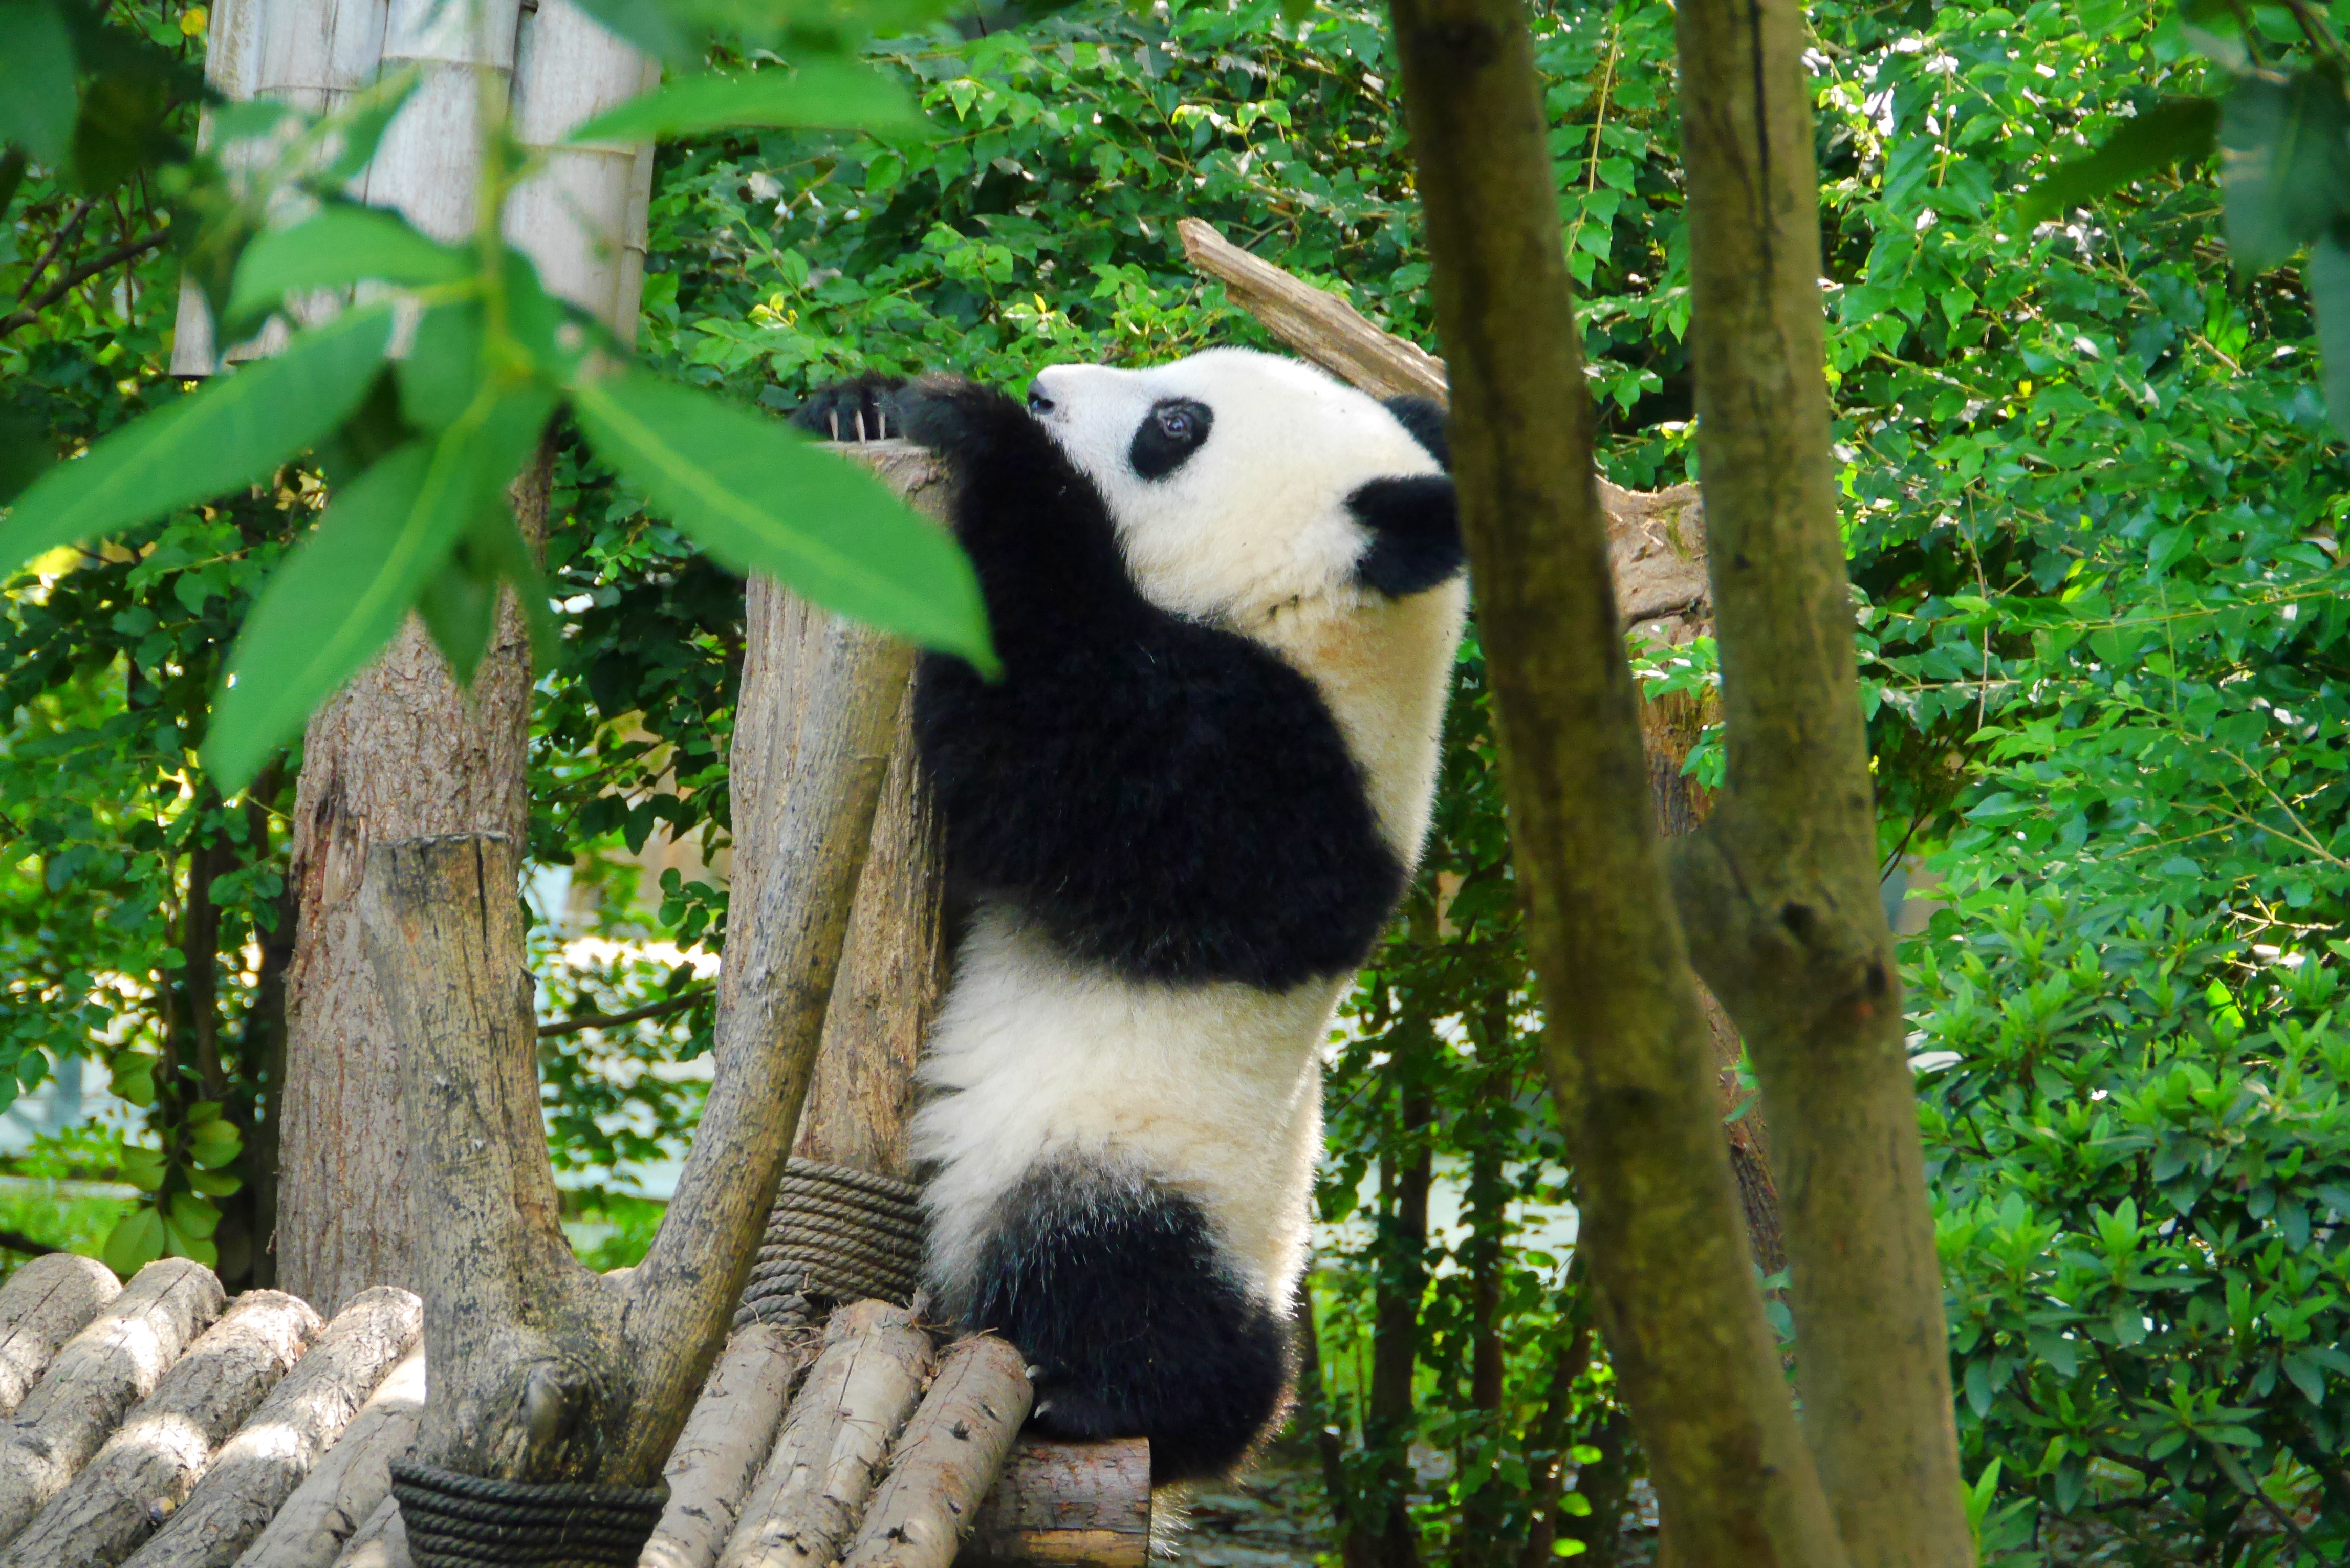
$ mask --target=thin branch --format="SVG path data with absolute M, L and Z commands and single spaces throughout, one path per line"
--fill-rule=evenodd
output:
M 78 232 L 95 204 L 94 199 L 85 198 L 74 206 L 26 275 L 17 296 L 20 303 L 44 272 Z
M 36 1257 L 58 1253 L 65 1249 L 39 1241 L 15 1231 L 0 1230 L 0 1249 Z
M 169 237 L 168 232 L 159 231 L 122 244 L 68 274 L 26 306 L 0 320 L 0 337 L 5 337 L 37 318 L 38 315 L 79 285 L 116 266 L 137 258 L 164 244 Z
M 536 1032 L 538 1038 L 545 1039 L 588 1030 L 610 1028 L 668 1015 L 688 1009 L 711 994 L 714 987 L 703 985 L 665 1000 L 618 1013 L 583 1015 L 539 1025 Z

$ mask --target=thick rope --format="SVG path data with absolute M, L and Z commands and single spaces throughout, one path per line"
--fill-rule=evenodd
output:
M 390 1469 L 411 1558 L 418 1568 L 634 1568 L 669 1499 L 668 1485 L 637 1489 L 570 1482 L 524 1482 L 484 1479 L 417 1463 L 394 1461 Z
M 735 1328 L 755 1321 L 786 1327 L 819 1323 L 834 1304 L 872 1298 L 907 1305 L 920 1289 L 925 1230 L 918 1189 L 910 1183 L 847 1167 L 793 1158 L 782 1179 L 764 1241 L 734 1320 Z

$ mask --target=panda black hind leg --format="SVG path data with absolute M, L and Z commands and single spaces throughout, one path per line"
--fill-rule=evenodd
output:
M 1141 1435 L 1150 1439 L 1153 1485 L 1222 1475 L 1246 1459 L 1284 1412 L 1293 1381 L 1292 1347 L 1287 1324 L 1245 1289 L 1221 1262 L 1211 1223 L 1197 1201 L 1141 1172 L 1066 1158 L 1035 1165 L 1000 1200 L 979 1257 L 969 1323 L 1000 1333 L 1024 1354 L 1037 1371 L 1034 1421 L 1055 1436 L 1076 1440 Z

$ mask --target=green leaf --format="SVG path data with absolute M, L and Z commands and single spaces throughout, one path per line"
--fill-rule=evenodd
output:
M 363 399 L 390 340 L 392 320 L 389 303 L 356 310 L 296 337 L 281 354 L 216 379 L 203 389 L 104 437 L 81 459 L 56 465 L 26 490 L 0 527 L 0 561 L 11 566 L 59 545 L 75 544 L 268 478 L 279 465 L 331 433 Z
M 2220 123 L 2220 105 L 2216 99 L 2198 97 L 2168 99 L 2123 124 L 2095 151 L 2062 163 L 2025 194 L 2017 210 L 2025 223 L 2036 224 L 2089 202 L 2139 177 L 2176 163 L 2198 164 L 2213 151 Z
M 2350 108 L 2338 76 L 2317 68 L 2285 78 L 2257 75 L 2241 78 L 2225 101 L 2220 130 L 2226 234 L 2235 265 L 2247 275 L 2266 271 L 2320 237 L 2350 213 Z
M 2316 321 L 2324 392 L 2331 420 L 2337 431 L 2350 437 L 2350 246 L 2330 235 L 2314 246 L 2303 269 L 2304 284 Z
M 484 313 L 479 300 L 463 300 L 431 309 L 419 321 L 408 358 L 395 365 L 400 415 L 409 424 L 422 431 L 438 432 L 452 426 L 472 403 L 480 388 L 483 373 Z
M 48 0 L 0 0 L 0 142 L 15 142 L 45 166 L 57 169 L 66 159 L 78 114 L 76 53 L 62 16 Z
M 461 280 L 472 273 L 474 260 L 464 253 L 424 236 L 394 213 L 369 207 L 334 206 L 296 226 L 263 234 L 247 247 L 237 267 L 227 313 L 232 323 L 245 323 L 276 309 L 289 294 L 347 286 L 364 280 L 375 280 L 415 288 Z
M 203 749 L 204 763 L 225 794 L 244 789 L 274 751 L 296 732 L 313 708 L 384 644 L 486 507 L 504 505 L 503 490 L 532 451 L 553 409 L 553 396 L 535 388 L 506 393 L 431 442 L 411 441 L 363 472 L 332 501 L 316 530 L 283 564 L 253 609 L 234 648 Z
M 574 412 L 596 451 L 718 558 L 739 570 L 766 572 L 817 604 L 966 658 L 987 672 L 996 670 L 975 575 L 960 549 L 943 531 L 914 515 L 857 463 L 827 452 L 783 425 L 705 393 L 631 369 L 573 388 Z
M 421 67 L 411 65 L 383 78 L 348 102 L 330 119 L 339 121 L 339 144 L 333 161 L 316 176 L 316 185 L 328 191 L 338 190 L 358 176 L 373 156 L 382 136 L 423 80 Z
M 899 82 L 857 60 L 815 56 L 787 73 L 775 68 L 735 77 L 693 76 L 671 82 L 593 119 L 571 132 L 568 141 L 631 141 L 743 126 L 916 131 L 926 125 L 910 93 Z
M 205 1196 L 189 1191 L 174 1193 L 169 1201 L 167 1214 L 170 1225 L 188 1238 L 202 1239 L 212 1237 L 221 1219 L 217 1209 Z
M 2304 1353 L 2287 1353 L 2282 1359 L 2282 1370 L 2312 1407 L 2322 1407 L 2324 1396 L 2324 1381 L 2322 1373 L 2314 1359 Z
M 141 1207 L 117 1222 L 101 1249 L 101 1261 L 117 1274 L 126 1278 L 162 1255 L 165 1242 L 161 1216 L 153 1209 Z
M 114 1095 L 134 1106 L 146 1107 L 154 1102 L 153 1069 L 155 1064 L 151 1058 L 129 1054 L 116 1057 L 110 1067 L 110 1088 Z
M 687 59 L 695 52 L 659 0 L 581 0 L 581 8 L 606 29 L 658 58 L 675 62 Z
M 217 1170 L 192 1169 L 185 1173 L 189 1186 L 195 1191 L 214 1198 L 228 1196 L 242 1189 L 242 1180 L 234 1175 Z

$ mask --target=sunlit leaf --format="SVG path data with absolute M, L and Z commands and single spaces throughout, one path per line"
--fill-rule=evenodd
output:
M 940 529 L 918 518 L 859 466 L 817 448 L 781 424 L 698 390 L 636 371 L 625 370 L 574 388 L 574 411 L 595 450 L 719 559 L 739 570 L 767 572 L 815 603 L 995 668 L 976 579 L 960 548 Z
M 2035 224 L 2089 202 L 2137 178 L 2177 163 L 2194 164 L 2208 157 L 2216 142 L 2220 118 L 2220 103 L 2208 98 L 2168 99 L 2120 125 L 2095 151 L 2060 164 L 2028 192 L 2018 206 L 2024 222 Z
M 352 311 L 296 337 L 279 356 L 247 366 L 105 437 L 79 459 L 52 467 L 24 492 L 0 526 L 0 561 L 12 566 L 58 545 L 80 542 L 268 478 L 280 465 L 333 432 L 365 396 L 389 342 L 392 323 L 389 304 Z
M 2255 75 L 2241 79 L 2225 100 L 2220 129 L 2225 227 L 2232 260 L 2245 273 L 2259 273 L 2279 265 L 2350 214 L 2350 107 L 2339 78 L 2328 70 L 2308 70 L 2288 78 Z
M 413 64 L 386 77 L 346 104 L 335 118 L 340 119 L 338 142 L 334 158 L 317 177 L 319 184 L 332 190 L 355 178 L 371 159 L 386 130 L 423 79 L 421 70 Z
M 473 271 L 473 257 L 421 234 L 394 212 L 359 206 L 335 206 L 294 227 L 265 234 L 248 244 L 237 266 L 228 310 L 231 322 L 245 321 L 276 309 L 289 294 L 341 287 L 369 279 L 411 287 L 454 282 Z
M 78 115 L 76 54 L 64 20 L 49 0 L 0 0 L 0 142 L 16 142 L 43 164 L 56 167 L 65 160 Z
M 630 141 L 740 126 L 918 130 L 925 125 L 912 96 L 900 83 L 861 63 L 840 57 L 814 57 L 789 71 L 772 69 L 734 77 L 696 76 L 671 82 L 588 121 L 571 132 L 571 141 Z
M 126 1278 L 162 1255 L 165 1241 L 162 1219 L 154 1209 L 141 1207 L 126 1215 L 113 1229 L 101 1249 L 101 1261 L 117 1273 Z

